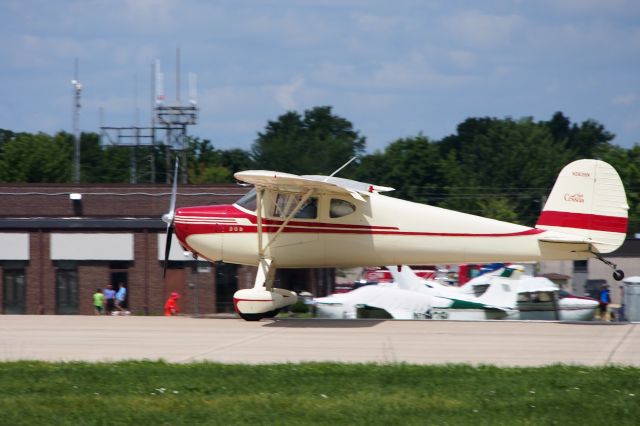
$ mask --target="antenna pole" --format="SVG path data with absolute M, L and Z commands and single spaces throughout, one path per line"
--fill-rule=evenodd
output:
M 73 119 L 74 143 L 75 148 L 74 153 L 74 179 L 76 183 L 80 183 L 80 140 L 79 119 L 79 115 L 81 104 L 81 96 L 82 86 L 78 80 L 79 67 L 78 62 L 78 58 L 75 58 L 74 67 L 74 78 L 71 82 L 74 88 L 73 109 Z
M 358 157 L 354 156 L 344 164 L 332 173 L 325 181 L 329 178 L 334 176 L 335 175 Z
M 176 49 L 176 102 L 178 106 L 180 103 L 180 49 L 178 46 Z

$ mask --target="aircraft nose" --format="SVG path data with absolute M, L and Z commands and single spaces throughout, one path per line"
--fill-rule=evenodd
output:
M 190 250 L 198 255 L 211 261 L 215 261 L 222 260 L 222 234 L 223 230 L 220 221 L 220 217 L 217 206 L 208 206 L 204 207 L 185 207 L 177 209 L 175 215 L 175 233 L 181 243 Z

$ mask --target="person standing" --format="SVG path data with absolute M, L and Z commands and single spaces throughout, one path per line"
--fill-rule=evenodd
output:
M 169 298 L 167 300 L 165 304 L 165 316 L 175 316 L 179 312 L 179 308 L 177 302 L 180 296 L 177 292 L 173 292 Z
M 600 317 L 603 320 L 607 321 L 607 315 L 608 305 L 610 302 L 610 292 L 608 284 L 604 284 L 601 288 L 599 295 L 599 299 Z
M 95 311 L 95 315 L 101 315 L 103 311 L 104 307 L 104 295 L 98 287 L 93 295 L 93 303 Z
M 129 314 L 129 311 L 127 311 L 127 289 L 125 283 L 120 283 L 119 288 L 115 296 L 116 308 L 120 313 L 124 315 Z
M 109 284 L 103 291 L 105 302 L 105 315 L 112 315 L 114 311 L 115 307 L 115 297 L 116 293 L 111 284 Z

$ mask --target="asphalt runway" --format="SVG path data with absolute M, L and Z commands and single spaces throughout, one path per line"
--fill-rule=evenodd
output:
M 450 363 L 491 364 L 501 366 L 538 366 L 559 363 L 590 366 L 617 365 L 640 366 L 640 324 L 596 323 L 573 324 L 549 322 L 480 322 L 286 319 L 247 322 L 237 319 L 174 317 L 22 316 L 1 315 L 0 320 L 0 361 L 26 360 L 67 361 L 163 360 L 178 363 L 205 361 L 254 364 L 317 361 L 434 364 Z

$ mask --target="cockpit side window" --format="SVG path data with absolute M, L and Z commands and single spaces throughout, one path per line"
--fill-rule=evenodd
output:
M 281 193 L 277 195 L 276 202 L 274 207 L 273 216 L 283 218 L 287 217 L 298 204 L 304 195 L 300 194 L 293 194 Z M 301 208 L 294 216 L 296 218 L 313 219 L 317 218 L 317 207 L 318 201 L 317 197 L 309 197 Z
M 347 201 L 339 199 L 331 199 L 330 208 L 330 218 L 337 218 L 341 217 L 346 216 L 354 212 L 356 209 L 355 205 Z
M 253 188 L 236 202 L 237 205 L 246 209 L 255 213 L 256 209 L 256 190 L 257 189 Z

